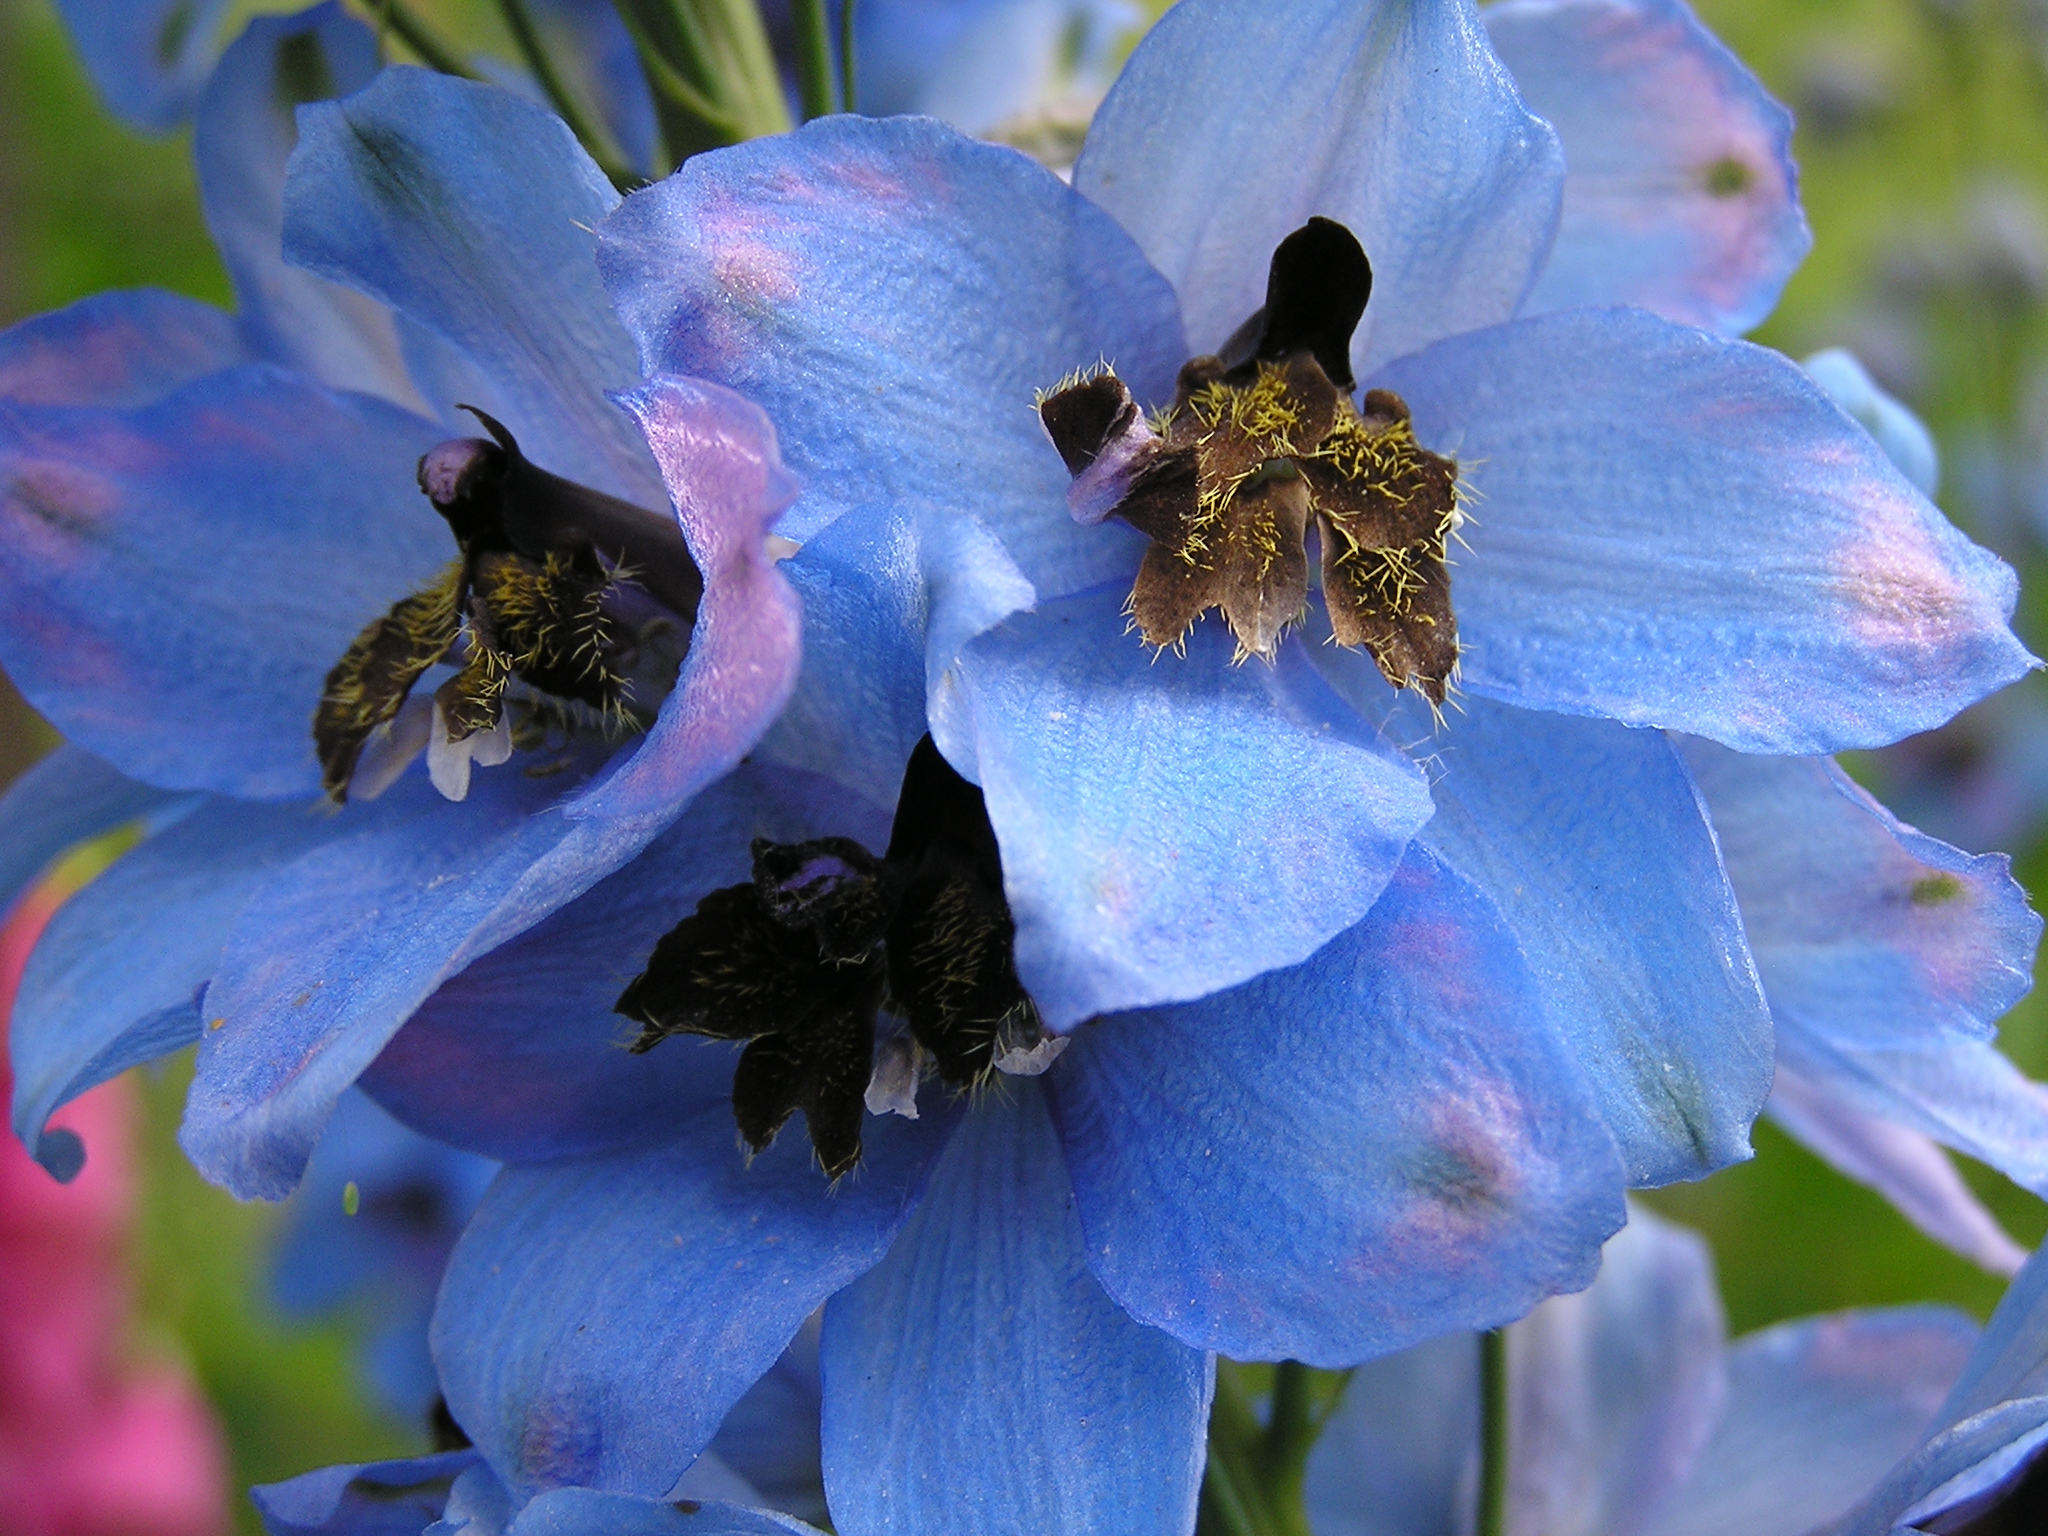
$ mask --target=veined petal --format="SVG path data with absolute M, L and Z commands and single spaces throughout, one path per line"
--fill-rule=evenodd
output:
M 54 859 L 77 844 L 128 823 L 150 817 L 169 817 L 193 803 L 128 779 L 80 748 L 63 744 L 21 775 L 0 798 L 0 912 L 4 912 Z
M 1549 1012 L 1582 1064 L 1636 1187 L 1696 1178 L 1749 1155 L 1749 1127 L 1770 1091 L 1774 1058 L 1770 1015 L 1744 940 L 1742 921 L 1700 800 L 1682 762 L 1665 737 L 1603 721 L 1524 711 L 1474 697 L 1430 740 L 1427 719 L 1407 708 L 1397 718 L 1433 763 L 1436 814 L 1420 833 L 1423 842 L 1490 897 L 1508 921 L 1545 994 Z M 1368 658 L 1328 653 L 1322 664 L 1373 673 L 1368 686 L 1386 692 Z
M 1522 312 L 1528 315 L 1583 305 L 1632 304 L 1682 323 L 1736 336 L 1762 322 L 1813 240 L 1798 200 L 1797 170 L 1790 153 L 1793 119 L 1739 60 L 1697 21 L 1683 0 L 1507 0 L 1482 12 L 1488 34 L 1528 105 L 1552 124 L 1562 142 L 1566 164 L 1562 220 L 1550 260 Z
M 965 138 L 933 120 L 836 117 L 689 161 L 674 177 L 631 198 L 603 227 L 600 268 L 648 372 L 688 374 L 726 384 L 759 402 L 777 423 L 790 464 L 806 485 L 784 531 L 804 540 L 853 508 L 903 503 L 974 515 L 995 534 L 1041 596 L 1054 596 L 1134 571 L 1142 541 L 1135 532 L 1078 529 L 1066 510 L 1067 472 L 1030 410 L 1035 397 L 1075 369 L 1108 358 L 1141 400 L 1166 402 L 1185 352 L 1172 293 L 1114 221 L 1021 153 Z
M 481 956 L 429 997 L 365 1072 L 362 1083 L 378 1101 L 414 1128 L 443 1141 L 515 1162 L 583 1155 L 660 1137 L 684 1114 L 727 1101 L 735 1052 L 723 1042 L 678 1037 L 641 1056 L 622 1050 L 633 1032 L 612 1008 L 662 936 L 713 890 L 751 880 L 749 845 L 757 836 L 788 844 L 827 835 L 852 837 L 877 850 L 887 846 L 888 813 L 824 781 L 790 769 L 750 763 L 710 788 L 678 823 L 622 868 L 518 938 Z
M 0 331 L 0 401 L 27 406 L 93 406 L 111 409 L 133 409 L 152 404 L 186 384 L 214 372 L 254 360 L 232 317 L 215 306 L 157 289 L 106 291 Z
M 2012 1276 L 2027 1257 L 1973 1192 L 1934 1138 L 1902 1122 L 1891 1104 L 1892 1118 L 1864 1112 L 1825 1074 L 1810 1080 L 1789 1064 L 1780 1062 L 1767 1112 L 1787 1132 L 1843 1174 L 1880 1192 L 1896 1209 L 1924 1233 L 1992 1273 Z M 1974 1049 L 1996 1056 L 1989 1046 L 1977 1044 Z
M 60 0 L 59 8 L 79 54 L 109 109 L 130 126 L 150 132 L 168 132 L 190 113 L 218 50 L 218 33 L 228 0 L 129 0 L 126 4 L 101 0 Z
M 1048 1083 L 1095 1274 L 1131 1314 L 1191 1343 L 1244 1359 L 1291 1359 L 1346 1366 L 1452 1329 L 1492 1326 L 1522 1314 L 1544 1296 L 1588 1284 L 1602 1243 L 1623 1221 L 1623 1170 L 1580 1071 L 1547 1015 L 1534 978 L 1491 902 L 1421 848 L 1413 848 L 1371 914 L 1304 964 L 1197 1003 L 1107 1019 L 1077 1033 Z
M 1841 1514 L 1897 1460 L 1911 1449 L 1970 1349 L 1977 1330 L 1967 1317 L 1947 1309 L 1916 1307 L 1833 1314 L 1779 1325 L 1739 1339 L 1727 1355 L 1729 1395 L 1716 1429 L 1684 1486 L 1658 1510 L 1647 1536 L 1800 1536 Z
M 431 400 L 444 413 L 460 402 L 481 406 L 508 425 L 531 461 L 554 474 L 657 508 L 661 487 L 638 433 L 605 396 L 638 378 L 631 342 L 610 312 L 593 261 L 595 225 L 618 204 L 617 194 L 557 117 L 505 90 L 423 70 L 393 67 L 348 100 L 305 107 L 285 183 L 285 256 L 294 265 L 370 295 L 453 348 L 472 371 L 460 386 L 481 396 Z
M 1418 436 L 1470 464 L 1478 511 L 1452 579 L 1468 689 L 1514 704 L 1687 730 L 1750 753 L 1808 754 L 1882 744 L 1933 726 L 2036 665 L 2008 628 L 2017 588 L 2011 569 L 1958 533 L 1796 365 L 1776 355 L 1628 310 L 1579 310 L 1519 322 L 1441 343 L 1371 379 L 1410 403 Z
M 1542 266 L 1557 226 L 1565 162 L 1551 127 L 1525 109 L 1469 0 L 1300 0 L 1257 7 L 1232 0 L 1195 0 L 1175 6 L 1142 41 L 1097 113 L 1075 172 L 1075 186 L 1118 218 L 1176 287 L 1194 350 L 1212 352 L 1264 302 L 1269 260 L 1278 242 L 1314 214 L 1342 222 L 1359 238 L 1373 266 L 1373 296 L 1351 345 L 1358 377 L 1435 340 L 1510 318 Z
M 1214 1368 L 1204 1355 L 1126 1316 L 1090 1276 L 1061 1153 L 1036 1082 L 1020 1079 L 976 1104 L 935 1169 L 926 1198 L 882 1261 L 827 1304 L 821 1351 L 825 1480 L 835 1525 L 848 1536 L 889 1536 L 930 1531 L 1113 1531 L 1134 1536 L 1187 1536 L 1193 1528 Z
M 236 290 L 241 331 L 259 357 L 310 373 L 333 387 L 373 393 L 416 411 L 423 405 L 409 380 L 389 312 L 366 296 L 286 265 L 282 256 L 285 165 L 298 137 L 294 111 L 301 103 L 350 94 L 367 84 L 379 68 L 377 41 L 372 30 L 330 2 L 290 16 L 258 17 L 223 55 L 208 84 L 194 124 L 194 150 L 205 217 Z
M 249 1495 L 271 1536 L 416 1536 L 441 1517 L 454 1483 L 462 1474 L 482 1464 L 475 1450 L 462 1450 L 403 1460 L 327 1467 L 279 1483 L 254 1487 Z
M 310 726 L 326 672 L 368 621 L 447 563 L 448 533 L 414 486 L 414 463 L 436 437 L 433 425 L 371 397 L 331 393 L 303 376 L 260 365 L 212 374 L 140 410 L 0 406 L 0 662 L 25 695 L 71 740 L 135 779 L 171 789 L 206 789 L 252 797 L 310 796 L 320 788 Z
M 452 1410 L 508 1485 L 523 1495 L 569 1484 L 656 1497 L 666 1492 L 709 1442 L 725 1414 L 771 1365 L 815 1306 L 878 1261 L 918 1200 L 929 1164 L 953 1129 L 951 1114 L 870 1122 L 860 1172 L 829 1188 L 801 1135 L 788 1134 L 749 1165 L 735 1147 L 729 1108 L 720 1105 L 694 1115 L 667 1146 L 608 1157 L 510 1168 L 494 1184 L 450 1261 L 434 1325 L 434 1350 Z
M 1181 655 L 1156 655 L 1125 629 L 1120 589 L 1100 589 L 1014 618 L 969 645 L 958 666 L 973 724 L 981 785 L 1002 850 L 1005 886 L 1016 925 L 1017 970 L 1051 1028 L 1064 1031 L 1097 1014 L 1202 996 L 1307 957 L 1371 908 L 1432 806 L 1421 773 L 1373 734 L 1316 673 L 1302 645 L 1283 645 L 1275 664 L 1232 665 L 1232 641 L 1220 624 L 1198 626 Z

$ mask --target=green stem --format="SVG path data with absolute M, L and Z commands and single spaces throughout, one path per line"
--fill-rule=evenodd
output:
M 747 137 L 744 124 L 691 84 L 672 66 L 630 3 L 620 3 L 616 8 L 634 44 L 646 79 L 665 120 L 676 113 L 691 121 L 701 141 L 692 143 L 685 149 L 670 141 L 671 159 L 679 163 L 685 154 L 699 148 L 736 143 Z M 673 127 L 665 122 L 665 137 L 673 141 L 676 136 Z
M 1505 1536 L 1510 1452 L 1507 1336 L 1505 1328 L 1497 1328 L 1480 1335 L 1480 1379 L 1481 1395 L 1480 1458 L 1476 1536 Z
M 641 178 L 625 165 L 623 155 L 593 117 L 586 114 L 549 56 L 524 0 L 498 0 L 499 10 L 519 52 L 554 109 L 615 186 L 623 190 L 640 183 Z
M 1266 1502 L 1273 1528 L 1281 1536 L 1310 1536 L 1303 1500 L 1307 1459 L 1319 1432 L 1310 1368 L 1296 1361 L 1283 1361 L 1275 1367 L 1271 1409 L 1262 1445 Z
M 700 151 L 786 130 L 791 125 L 779 77 L 754 0 L 614 0 L 614 6 L 632 37 L 655 101 L 667 157 L 675 164 Z
M 425 65 L 441 73 L 472 79 L 480 78 L 462 63 L 454 49 L 443 41 L 400 0 L 374 0 L 373 7 L 378 18 L 380 31 L 387 30 L 398 37 Z
M 791 8 L 801 111 L 806 121 L 833 113 L 837 105 L 834 87 L 829 26 L 824 0 L 794 0 Z
M 848 113 L 856 112 L 856 65 L 855 22 L 856 0 L 842 0 L 839 30 L 839 59 L 841 78 L 841 96 L 842 110 Z

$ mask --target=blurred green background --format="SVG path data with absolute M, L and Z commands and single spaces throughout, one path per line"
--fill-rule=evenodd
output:
M 1702 15 L 1801 117 L 1797 148 L 1817 247 L 1756 339 L 1798 355 L 1845 343 L 1931 423 L 1944 451 L 1944 507 L 2023 570 L 2022 633 L 2038 653 L 2048 645 L 2048 379 L 2048 4 L 2021 0 L 1696 0 Z M 196 1177 L 173 1144 L 186 1066 L 145 1077 L 148 1161 L 136 1259 L 146 1347 L 176 1349 L 189 1360 L 226 1421 L 238 1484 L 274 1480 L 318 1465 L 422 1449 L 423 1428 L 380 1419 L 352 1374 L 350 1325 L 287 1329 L 262 1299 L 262 1270 L 276 1211 L 237 1204 Z M 0 1 L 0 325 L 106 287 L 151 283 L 226 304 L 229 289 L 200 220 L 185 136 L 150 141 L 124 130 L 99 110 L 45 0 Z M 1655 1207 L 1706 1231 L 1718 1252 L 1730 1318 L 1736 1330 L 1843 1305 L 1941 1299 L 1986 1313 L 2002 1286 L 1918 1235 L 1873 1194 L 1842 1179 L 1768 1125 L 1758 1126 L 1756 1159 L 1703 1183 L 1651 1195 Z M 2028 683 L 1929 741 L 1853 764 L 1856 772 L 1938 833 L 1975 847 L 2005 842 L 2033 891 L 2048 890 L 2048 726 L 2031 753 L 2012 747 L 2036 715 L 2048 722 L 2048 683 Z M 0 681 L 0 781 L 13 777 L 54 739 Z M 2017 1238 L 2032 1247 L 2048 1228 L 2048 1207 L 1974 1166 L 1968 1177 Z M 2048 1005 L 2035 995 L 2004 1022 L 2003 1045 L 2030 1074 L 2048 1077 Z M 426 4 L 451 34 L 491 43 L 474 6 Z M 1961 807 L 1930 798 L 1935 787 L 1961 781 L 1974 797 Z

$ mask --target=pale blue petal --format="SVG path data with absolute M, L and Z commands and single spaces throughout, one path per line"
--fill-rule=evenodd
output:
M 286 260 L 376 298 L 455 350 L 470 371 L 467 385 L 482 396 L 429 400 L 443 414 L 460 402 L 480 406 L 507 424 L 529 459 L 549 472 L 657 508 L 662 489 L 631 421 L 605 399 L 607 391 L 630 386 L 638 376 L 632 345 L 606 303 L 593 260 L 595 225 L 618 204 L 617 194 L 557 117 L 504 89 L 421 70 L 394 67 L 353 98 L 305 107 L 284 188 Z
M 452 554 L 446 528 L 417 490 L 414 464 L 437 435 L 429 423 L 368 396 L 333 394 L 303 376 L 260 365 L 210 375 L 139 411 L 0 405 L 0 663 L 27 698 L 69 738 L 132 778 L 170 789 L 207 789 L 253 797 L 313 796 L 320 787 L 310 722 L 328 671 L 366 624 L 443 567 Z
M 366 296 L 285 265 L 282 254 L 285 165 L 298 138 L 294 110 L 304 102 L 349 94 L 367 84 L 380 66 L 375 33 L 331 2 L 293 15 L 257 18 L 222 57 L 210 80 L 195 122 L 193 148 L 206 220 L 236 290 L 241 330 L 251 348 L 264 359 L 300 369 L 335 387 L 374 393 L 416 410 L 422 403 L 410 384 L 389 313 Z
M 1106 1019 L 1077 1033 L 1048 1082 L 1096 1275 L 1133 1316 L 1232 1357 L 1346 1366 L 1456 1328 L 1495 1326 L 1592 1279 L 1601 1243 L 1623 1223 L 1623 1170 L 1579 1068 L 1547 1015 L 1536 983 L 1492 903 L 1425 851 L 1414 848 L 1370 915 L 1303 965 L 1194 1004 Z
M 1143 22 L 1144 12 L 1127 0 L 858 0 L 856 11 L 857 107 L 866 114 L 928 113 L 976 135 L 1040 111 L 1093 100 L 1110 84 L 1118 43 Z
M 751 880 L 749 845 L 755 837 L 790 843 L 823 836 L 848 836 L 879 852 L 887 846 L 888 812 L 800 772 L 750 763 L 708 790 L 678 823 L 622 868 L 521 936 L 481 956 L 430 996 L 365 1072 L 363 1085 L 388 1109 L 427 1135 L 503 1159 L 523 1161 L 583 1155 L 662 1135 L 684 1114 L 727 1100 L 734 1055 L 727 1043 L 678 1037 L 643 1057 L 623 1050 L 635 1032 L 612 1008 L 662 936 L 713 890 Z
M 1479 1341 L 1476 1335 L 1456 1332 L 1359 1366 L 1309 1458 L 1304 1497 L 1316 1536 L 1464 1536 L 1459 1517 L 1459 1487 L 1479 1447 Z
M 565 1488 L 545 1493 L 527 1504 L 508 1527 L 505 1536 L 819 1536 L 812 1527 L 772 1511 L 744 1508 L 734 1504 L 694 1500 L 664 1501 L 580 1488 Z
M 1875 383 L 1855 355 L 1843 348 L 1831 348 L 1808 357 L 1801 364 L 1831 398 L 1863 426 L 1905 476 L 1926 496 L 1934 496 L 1939 482 L 1939 453 L 1931 433 L 1913 412 Z
M 953 1129 L 954 1115 L 869 1120 L 861 1169 L 832 1188 L 813 1164 L 806 1138 L 791 1131 L 749 1165 L 736 1147 L 729 1107 L 698 1112 L 666 1146 L 611 1157 L 509 1168 L 493 1186 L 452 1258 L 434 1323 L 434 1350 L 452 1410 L 502 1477 L 519 1493 L 570 1485 L 655 1496 L 665 1493 L 709 1442 L 724 1415 L 773 1363 L 814 1307 L 878 1261 L 918 1200 L 929 1164 Z
M 250 894 L 275 870 L 321 839 L 330 827 L 306 808 L 216 800 L 135 847 L 57 910 L 29 958 L 14 1001 L 9 1033 L 14 1072 L 14 1128 L 26 1147 L 62 1178 L 75 1173 L 75 1135 L 45 1132 L 46 1121 L 64 1103 L 131 1066 L 189 1045 L 201 1032 L 197 998 L 214 973 L 226 936 Z
M 647 370 L 710 378 L 757 400 L 774 419 L 805 491 L 783 532 L 805 540 L 848 510 L 897 503 L 973 515 L 998 537 L 1042 598 L 1134 572 L 1142 539 L 1133 530 L 1078 529 L 1065 508 L 1068 475 L 1031 410 L 1035 397 L 1073 370 L 1108 358 L 1141 400 L 1164 404 L 1185 354 L 1172 293 L 1110 218 L 1017 151 L 969 140 L 931 120 L 837 117 L 689 161 L 674 177 L 631 198 L 603 229 L 600 267 Z
M 1798 200 L 1797 169 L 1791 157 L 1792 118 L 1740 61 L 1697 21 L 1683 0 L 1506 0 L 1483 11 L 1488 34 L 1529 107 L 1553 124 L 1567 160 L 1562 219 L 1549 263 L 1522 311 L 1527 315 L 1582 305 L 1633 304 L 1676 321 L 1737 336 L 1768 316 L 1790 275 L 1811 248 L 1812 237 Z
M 426 1526 L 440 1517 L 454 1482 L 481 1459 L 471 1449 L 406 1460 L 328 1467 L 279 1483 L 253 1488 L 250 1495 L 270 1536 L 420 1536 Z
M 1940 1411 L 1938 1423 L 1953 1424 L 2005 1401 L 2037 1396 L 2048 1390 L 2048 1261 L 2038 1248 L 2001 1300 Z
M 2037 1428 L 2013 1440 L 1939 1486 L 1899 1516 L 1899 1525 L 1914 1529 L 1975 1531 L 1986 1528 L 1979 1521 L 1986 1515 L 2013 1528 L 2025 1509 L 2024 1495 L 2019 1495 L 2018 1484 L 2035 1479 L 2048 1448 L 2048 1428 Z M 1957 1439 L 1963 1443 L 1981 1442 L 1971 1428 L 1958 1430 Z M 2007 1506 L 2008 1497 L 2019 1507 Z
M 1018 1078 L 979 1101 L 935 1169 L 926 1198 L 882 1262 L 827 1304 L 822 1348 L 824 1475 L 835 1526 L 845 1536 L 911 1536 L 930 1531 L 1116 1532 L 1120 1536 L 1190 1536 L 1201 1479 L 1214 1366 L 1203 1354 L 1125 1316 L 1090 1275 L 1061 1153 L 1036 1083 Z
M 958 667 L 972 719 L 980 781 L 1001 847 L 1020 975 L 1051 1028 L 1064 1031 L 1097 1014 L 1201 996 L 1306 957 L 1366 914 L 1432 807 L 1421 772 L 1382 740 L 1319 678 L 1302 644 L 1283 645 L 1276 662 L 1233 665 L 1233 643 L 1221 624 L 1199 625 L 1180 654 L 1151 652 L 1125 625 L 1122 588 L 1100 589 L 1017 617 L 970 644 Z
M 1520 322 L 1442 343 L 1371 380 L 1406 397 L 1422 441 L 1461 458 L 1478 501 L 1452 576 L 1466 688 L 1513 704 L 1687 730 L 1745 751 L 1796 754 L 1882 744 L 1933 726 L 2036 665 L 2006 626 L 2017 594 L 2012 570 L 1958 533 L 1796 365 L 1774 354 L 1627 310 L 1580 310 Z
M 1523 107 L 1469 0 L 1307 0 L 1255 8 L 1224 0 L 1184 0 L 1151 29 L 1098 111 L 1075 172 L 1075 186 L 1118 218 L 1177 289 L 1193 348 L 1212 352 L 1264 302 L 1270 255 L 1279 241 L 1315 214 L 1345 223 L 1363 244 L 1373 269 L 1372 298 L 1351 347 L 1359 377 L 1434 340 L 1509 319 L 1542 266 L 1557 226 L 1565 165 L 1553 130 Z
M 18 405 L 81 406 L 134 409 L 151 404 L 178 388 L 208 374 L 253 360 L 232 316 L 211 305 L 155 288 L 104 292 L 20 323 L 0 333 L 0 400 Z
M 1899 1308 L 1838 1314 L 1783 1324 L 1744 1337 L 1728 1352 L 1728 1397 L 1716 1431 L 1695 1464 L 1691 1478 L 1657 1512 L 1645 1536 L 1800 1536 L 1845 1511 L 1916 1444 L 1970 1348 L 1977 1329 L 1966 1316 L 1941 1308 Z
M 53 860 L 77 844 L 131 822 L 174 816 L 182 806 L 179 798 L 128 779 L 82 749 L 63 744 L 15 780 L 0 799 L 0 912 L 4 912 Z
M 1887 1536 L 1910 1520 L 1917 1523 L 1975 1495 L 1992 1489 L 2048 1443 L 2048 1395 L 2003 1402 L 1941 1433 L 1907 1459 L 1830 1536 Z
M 190 113 L 217 52 L 219 26 L 228 7 L 227 0 L 60 0 L 59 8 L 79 54 L 109 110 L 131 127 L 154 132 L 169 132 Z

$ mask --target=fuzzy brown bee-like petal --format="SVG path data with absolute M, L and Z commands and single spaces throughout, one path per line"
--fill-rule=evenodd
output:
M 314 720 L 315 743 L 327 793 L 338 802 L 343 801 L 365 742 L 377 727 L 395 718 L 417 681 L 449 652 L 459 635 L 462 565 L 451 564 L 432 585 L 395 603 L 389 612 L 367 626 L 328 674 Z

